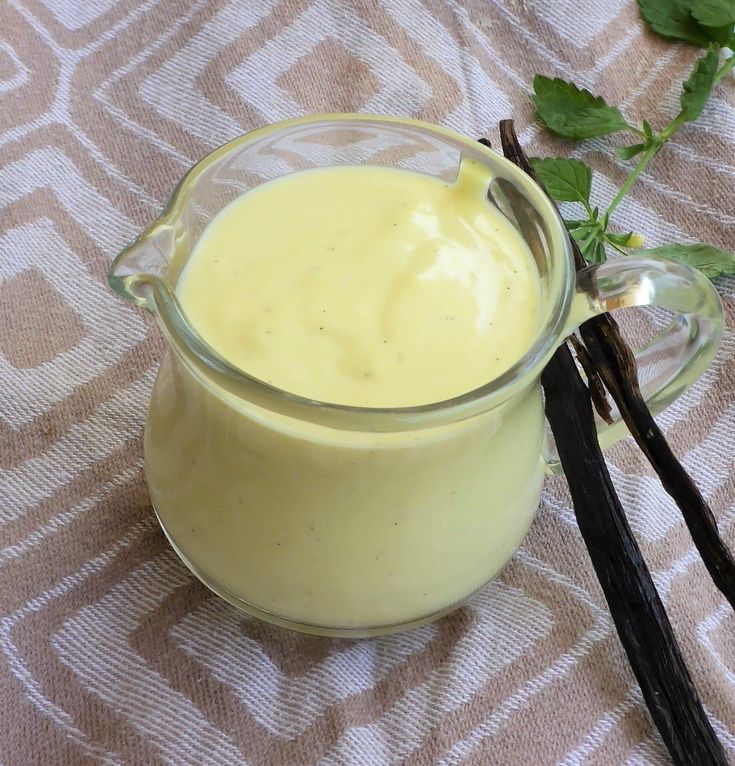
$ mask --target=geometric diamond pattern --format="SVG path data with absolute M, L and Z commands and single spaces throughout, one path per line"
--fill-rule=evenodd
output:
M 147 0 L 8 0 L 0 14 L 0 652 L 0 763 L 5 764 L 367 764 L 580 764 L 641 766 L 669 762 L 625 659 L 575 523 L 564 479 L 547 480 L 539 514 L 521 550 L 496 582 L 446 619 L 407 634 L 359 642 L 292 635 L 246 618 L 202 588 L 175 557 L 155 523 L 141 468 L 145 407 L 164 345 L 151 319 L 116 300 L 104 281 L 109 261 L 156 213 L 187 166 L 219 144 L 265 123 L 316 110 L 394 113 L 430 120 L 497 143 L 496 120 L 513 116 L 532 155 L 563 153 L 570 148 L 544 134 L 535 121 L 528 93 L 534 73 L 569 77 L 619 103 L 630 117 L 664 124 L 677 107 L 678 81 L 685 78 L 698 51 L 659 40 L 643 30 L 634 0 L 508 3 L 503 0 L 342 2 L 334 0 L 196 0 L 181 4 Z M 735 764 L 733 613 L 711 583 L 676 509 L 633 444 L 627 441 L 608 451 L 611 472 L 662 594 L 704 703 L 731 760 Z M 615 214 L 621 229 L 645 231 L 649 246 L 680 238 L 732 247 L 735 127 L 731 82 L 722 81 L 701 119 L 661 153 Z M 727 542 L 735 547 L 735 409 L 735 279 L 717 281 L 728 319 L 723 346 L 709 372 L 659 418 L 669 439 L 708 498 Z M 587 142 L 576 153 L 595 168 L 596 192 L 608 199 L 621 179 L 622 163 L 599 142 Z M 659 319 L 630 312 L 624 324 L 633 338 L 649 337 Z

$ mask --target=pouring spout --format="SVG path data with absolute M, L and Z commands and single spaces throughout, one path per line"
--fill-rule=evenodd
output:
M 117 294 L 134 305 L 154 312 L 155 308 L 151 290 L 156 284 L 170 279 L 171 265 L 176 249 L 176 239 L 174 226 L 158 222 L 142 233 L 119 253 L 108 270 L 108 283 Z

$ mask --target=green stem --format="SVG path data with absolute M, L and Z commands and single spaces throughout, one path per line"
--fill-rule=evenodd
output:
M 718 83 L 729 71 L 735 67 L 735 54 L 727 58 L 716 74 L 714 78 L 714 84 Z
M 620 253 L 625 256 L 629 256 L 629 252 L 625 250 L 613 243 L 606 239 L 606 243 L 609 244 L 612 248 Z
M 611 215 L 649 163 L 665 143 L 669 141 L 682 125 L 687 121 L 682 111 L 665 127 L 656 140 L 645 150 L 640 159 L 619 190 L 607 210 L 607 217 Z M 735 65 L 735 55 L 728 57 L 715 75 L 714 84 L 722 79 Z
M 648 147 L 644 152 L 636 165 L 618 191 L 607 210 L 608 218 L 612 213 L 622 200 L 651 160 L 662 146 L 657 143 Z
M 661 140 L 661 145 L 669 140 L 687 120 L 683 111 L 682 111 L 664 128 L 659 137 Z

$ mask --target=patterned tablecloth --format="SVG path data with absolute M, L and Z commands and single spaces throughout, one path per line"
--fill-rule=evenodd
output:
M 408 634 L 357 642 L 298 636 L 249 620 L 207 592 L 175 558 L 154 520 L 142 474 L 141 433 L 146 403 L 163 345 L 153 321 L 118 301 L 106 286 L 105 271 L 116 251 L 153 218 L 181 173 L 213 147 L 255 126 L 308 112 L 348 110 L 411 115 L 495 139 L 497 120 L 514 115 L 523 141 L 533 153 L 573 152 L 595 166 L 597 198 L 608 202 L 625 171 L 604 140 L 577 146 L 551 141 L 535 123 L 527 90 L 536 71 L 571 78 L 659 125 L 676 111 L 679 88 L 697 52 L 656 38 L 643 29 L 634 0 L 473 0 L 0 0 L 0 763 L 4 766 L 107 764 L 459 764 L 664 764 L 668 761 L 622 652 L 573 518 L 563 479 L 548 482 L 533 530 L 502 578 L 451 617 Z M 713 724 L 735 764 L 735 619 L 703 569 L 679 516 L 632 442 L 610 452 L 612 474 L 649 560 Z M 697 124 L 685 128 L 618 210 L 620 225 L 646 232 L 649 243 L 697 238 L 733 247 L 735 84 L 724 81 Z M 698 385 L 659 419 L 710 501 L 727 541 L 735 546 L 735 293 L 733 280 L 720 280 L 729 325 L 718 359 Z M 656 318 L 636 321 L 636 332 L 649 330 Z

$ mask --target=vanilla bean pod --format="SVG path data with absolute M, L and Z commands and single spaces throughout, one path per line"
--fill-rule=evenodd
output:
M 702 707 L 659 595 L 626 518 L 600 449 L 589 390 L 583 382 L 566 342 L 555 353 L 541 376 L 547 418 L 555 437 L 558 452 L 569 486 L 578 525 L 604 593 L 616 628 L 651 715 L 676 766 L 705 766 L 726 764 L 724 752 Z M 519 144 L 511 120 L 499 123 L 504 155 L 529 172 L 530 166 Z
M 585 344 L 588 355 L 617 405 L 626 425 L 659 477 L 664 488 L 678 505 L 696 547 L 714 583 L 735 610 L 735 559 L 720 536 L 713 513 L 691 477 L 678 460 L 656 423 L 643 399 L 638 383 L 636 365 L 632 352 L 619 333 L 615 320 L 607 314 L 584 323 L 580 328 L 580 334 Z
M 628 345 L 621 335 L 616 321 L 607 313 L 586 321 L 580 326 L 579 332 L 598 378 L 602 380 L 615 402 L 629 430 L 659 477 L 663 487 L 679 507 L 694 543 L 715 585 L 735 610 L 735 559 L 720 536 L 714 516 L 707 502 L 688 473 L 673 452 L 651 414 L 640 391 L 636 362 Z M 502 137 L 506 133 L 503 149 L 507 156 L 538 182 L 530 162 L 515 138 L 512 125 L 504 131 L 503 124 L 512 121 L 503 121 L 500 128 Z M 585 268 L 586 264 L 575 240 L 570 237 L 577 269 Z

